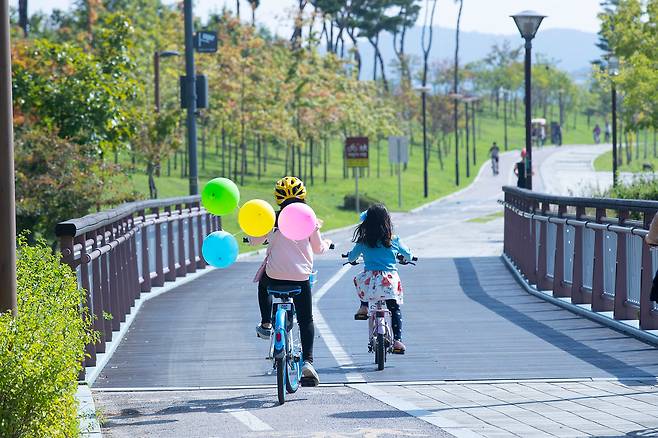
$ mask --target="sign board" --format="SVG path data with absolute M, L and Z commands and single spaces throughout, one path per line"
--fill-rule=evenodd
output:
M 369 141 L 368 137 L 347 137 L 345 143 L 345 157 L 346 167 L 352 168 L 369 167 Z
M 213 31 L 200 31 L 195 34 L 194 39 L 194 46 L 197 52 L 202 53 L 213 53 L 217 52 L 218 45 L 218 41 L 217 32 Z
M 408 138 L 404 137 L 390 136 L 388 140 L 389 142 L 389 162 L 394 164 L 399 163 L 403 164 L 408 162 L 409 158 L 409 142 Z

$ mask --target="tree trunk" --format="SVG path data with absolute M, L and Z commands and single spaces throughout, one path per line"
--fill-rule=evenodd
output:
M 323 166 L 323 181 L 326 185 L 327 181 L 327 176 L 328 154 L 328 144 L 326 136 L 324 139 L 323 150 L 324 155 Z M 655 141 L 654 142 L 654 152 L 655 150 Z M 655 131 L 654 132 L 654 140 L 655 140 Z
M 205 171 L 206 150 L 206 123 L 203 123 L 202 126 L 201 134 L 202 158 L 201 169 Z
M 154 174 L 155 166 L 151 161 L 147 165 L 147 170 L 149 187 L 150 199 L 156 199 L 157 197 L 157 188 L 155 182 Z
M 309 163 L 310 169 L 310 176 L 311 186 L 315 185 L 314 184 L 314 140 L 312 137 L 310 140 L 310 165 Z

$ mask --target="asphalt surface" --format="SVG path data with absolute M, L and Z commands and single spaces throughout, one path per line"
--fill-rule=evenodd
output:
M 658 374 L 658 355 L 654 348 L 528 295 L 515 281 L 498 257 L 502 249 L 501 185 L 514 181 L 511 172 L 516 155 L 503 155 L 500 175 L 494 178 L 486 166 L 472 186 L 454 196 L 412 213 L 394 215 L 396 230 L 421 259 L 417 267 L 400 267 L 404 287 L 403 336 L 408 354 L 389 357 L 385 371 L 375 371 L 372 354 L 367 352 L 367 323 L 352 319 L 358 304 L 351 281 L 358 268 L 342 269 L 340 254 L 349 248 L 351 229 L 330 233 L 338 247 L 336 251 L 318 258 L 319 281 L 315 289 L 315 365 L 323 383 L 406 382 L 441 380 L 613 377 L 647 378 Z M 258 256 L 248 258 L 225 270 L 215 270 L 145 304 L 118 349 L 94 385 L 96 402 L 107 421 L 103 431 L 113 436 L 441 436 L 441 429 L 413 417 L 414 409 L 396 410 L 351 387 L 302 388 L 285 406 L 274 408 L 276 398 L 271 363 L 265 359 L 269 343 L 256 338 L 254 329 L 259 319 L 255 284 L 250 282 L 260 262 Z M 262 389 L 191 391 L 199 387 L 223 388 L 262 385 Z M 545 147 L 534 154 L 538 165 L 555 151 Z M 161 391 L 169 388 L 190 389 L 181 392 Z M 535 181 L 539 190 L 547 175 Z

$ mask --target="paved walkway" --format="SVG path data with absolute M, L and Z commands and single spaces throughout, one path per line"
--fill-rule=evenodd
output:
M 275 397 L 270 364 L 263 359 L 268 345 L 255 337 L 254 327 L 258 319 L 255 286 L 249 282 L 259 263 L 259 257 L 250 257 L 226 271 L 213 271 L 145 304 L 119 348 L 95 385 L 95 398 L 107 421 L 105 431 L 114 436 L 447 436 L 605 436 L 642 431 L 656 427 L 658 396 L 651 384 L 658 372 L 658 355 L 654 348 L 529 295 L 513 280 L 498 256 L 502 249 L 501 185 L 512 180 L 512 168 L 517 152 L 502 157 L 500 175 L 494 178 L 486 165 L 474 185 L 458 194 L 413 213 L 395 215 L 396 229 L 422 258 L 417 267 L 402 267 L 401 275 L 405 285 L 404 336 L 409 353 L 391 357 L 384 372 L 376 372 L 366 348 L 365 323 L 351 320 L 357 304 L 350 279 L 357 270 L 342 268 L 337 254 L 349 248 L 350 230 L 331 233 L 339 251 L 319 258 L 320 281 L 314 293 L 316 330 L 315 361 L 323 383 L 336 383 L 341 387 L 302 388 L 285 407 L 273 409 Z M 539 191 L 565 176 L 551 169 L 551 162 L 560 164 L 560 156 L 576 152 L 575 148 L 542 148 L 535 153 L 535 162 L 544 176 L 535 183 Z M 631 408 L 633 415 L 623 409 L 611 413 L 610 402 Z M 611 387 L 630 395 L 612 396 Z M 637 408 L 634 398 L 646 403 Z M 289 426 L 293 408 L 296 420 Z M 231 389 L 241 385 L 250 389 Z

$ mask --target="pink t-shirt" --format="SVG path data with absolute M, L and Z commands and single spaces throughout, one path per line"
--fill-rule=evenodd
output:
M 318 229 L 315 230 L 308 239 L 298 241 L 294 241 L 287 238 L 275 228 L 267 235 L 259 238 L 249 237 L 250 245 L 259 245 L 267 240 L 269 244 L 267 252 L 266 273 L 270 278 L 279 280 L 302 281 L 308 280 L 313 270 L 313 254 L 321 254 L 329 249 L 329 244 L 323 240 Z

